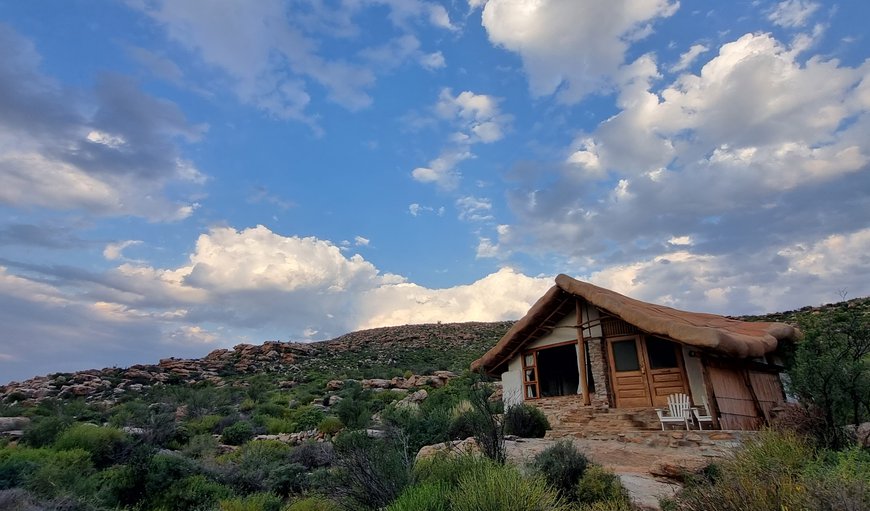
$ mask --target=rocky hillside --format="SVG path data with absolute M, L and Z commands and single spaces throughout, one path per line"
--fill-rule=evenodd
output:
M 496 342 L 511 327 L 512 322 L 408 325 L 358 331 L 327 341 L 307 343 L 269 341 L 261 345 L 241 344 L 231 349 L 217 349 L 202 358 L 190 359 L 164 358 L 156 364 L 136 365 L 126 368 L 105 368 L 35 377 L 23 382 L 12 382 L 0 388 L 0 400 L 7 402 L 34 402 L 49 398 L 84 398 L 88 401 L 115 401 L 129 392 L 141 392 L 155 386 L 174 384 L 193 385 L 207 382 L 218 387 L 259 374 L 269 374 L 283 386 L 290 387 L 320 375 L 343 378 L 394 377 L 408 373 L 429 375 L 439 370 L 461 371 Z
M 393 378 L 407 373 L 429 375 L 439 370 L 461 372 L 496 342 L 513 322 L 465 323 L 411 325 L 356 331 L 328 341 L 308 343 L 270 341 L 261 345 L 241 344 L 231 349 L 218 349 L 199 359 L 162 359 L 157 364 L 137 365 L 126 368 L 109 368 L 39 376 L 23 382 L 13 382 L 0 387 L 0 402 L 30 402 L 50 398 L 82 397 L 89 401 L 115 401 L 126 393 L 143 391 L 155 386 L 171 384 L 193 385 L 208 382 L 218 387 L 259 374 L 269 374 L 283 386 L 287 387 L 322 376 L 333 378 Z M 847 310 L 856 311 L 870 319 L 870 296 L 814 307 L 805 307 L 798 310 L 737 318 L 752 321 L 777 321 L 795 324 L 814 316 L 833 314 Z

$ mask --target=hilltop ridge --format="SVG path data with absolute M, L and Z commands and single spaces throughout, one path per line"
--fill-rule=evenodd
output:
M 200 358 L 165 358 L 154 364 L 138 364 L 125 368 L 92 369 L 68 373 L 54 373 L 0 386 L 0 401 L 38 401 L 48 398 L 84 398 L 88 401 L 115 401 L 128 392 L 140 392 L 155 386 L 174 384 L 190 385 L 209 384 L 219 387 L 243 377 L 259 374 L 271 374 L 285 386 L 292 386 L 302 380 L 309 379 L 313 373 L 327 373 L 341 377 L 397 376 L 407 371 L 420 374 L 430 374 L 436 370 L 462 371 L 506 332 L 513 321 L 408 325 L 376 328 L 352 332 L 330 340 L 309 343 L 268 341 L 260 345 L 240 344 L 230 349 L 217 349 Z

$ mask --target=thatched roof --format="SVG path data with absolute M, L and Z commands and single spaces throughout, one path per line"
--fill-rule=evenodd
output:
M 677 342 L 724 355 L 739 358 L 752 358 L 762 356 L 775 350 L 780 341 L 796 341 L 800 334 L 797 329 L 784 323 L 762 322 L 745 322 L 712 314 L 683 311 L 630 298 L 615 292 L 563 275 L 558 275 L 554 286 L 534 304 L 527 314 L 515 324 L 495 346 L 479 359 L 472 363 L 472 370 L 480 370 L 495 375 L 504 370 L 502 366 L 526 345 L 550 332 L 555 324 L 568 313 L 573 313 L 575 309 L 575 297 L 580 297 L 610 315 L 617 317 L 647 333 L 662 336 Z

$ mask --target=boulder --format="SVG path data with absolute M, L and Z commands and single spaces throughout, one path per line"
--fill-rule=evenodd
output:
M 648 471 L 653 475 L 679 481 L 683 481 L 687 476 L 699 474 L 708 464 L 706 460 L 691 458 L 685 458 L 667 457 L 654 462 Z
M 0 417 L 0 432 L 5 432 L 24 429 L 32 421 L 27 417 Z
M 337 391 L 342 389 L 344 385 L 344 381 L 340 380 L 330 380 L 326 385 L 326 390 L 331 391 Z
M 473 437 L 462 440 L 450 441 L 432 445 L 424 446 L 418 451 L 415 460 L 425 459 L 440 454 L 452 455 L 475 454 L 481 453 L 479 447 Z
M 374 378 L 376 379 L 370 379 L 362 380 L 362 384 L 363 388 L 370 389 L 386 389 L 390 388 L 390 380 L 382 379 Z

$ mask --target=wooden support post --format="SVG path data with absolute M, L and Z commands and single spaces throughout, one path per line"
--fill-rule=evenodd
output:
M 576 310 L 576 324 L 579 327 L 576 329 L 578 342 L 578 361 L 580 372 L 580 386 L 583 397 L 583 404 L 587 406 L 591 404 L 591 397 L 589 393 L 588 380 L 586 350 L 586 343 L 581 326 L 583 323 L 581 301 L 575 298 Z

